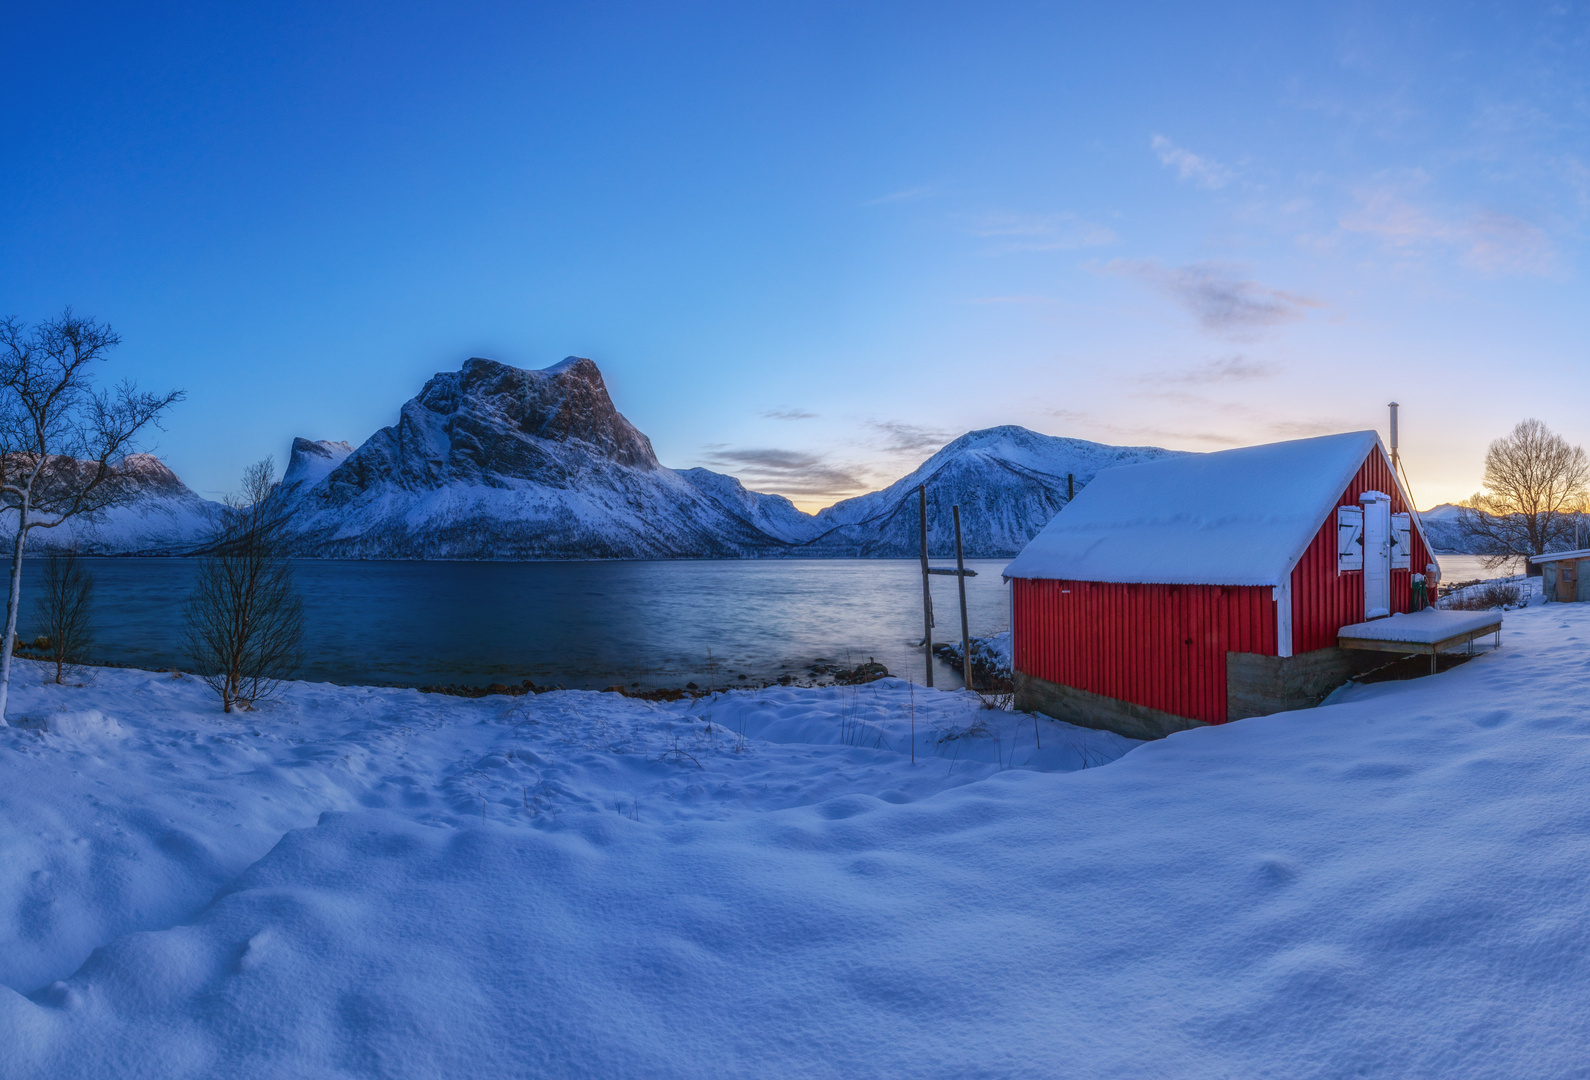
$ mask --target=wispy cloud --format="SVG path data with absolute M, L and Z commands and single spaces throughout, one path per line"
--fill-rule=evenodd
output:
M 1100 430 L 1109 434 L 1111 438 L 1118 438 L 1140 444 L 1151 443 L 1155 445 L 1170 443 L 1197 443 L 1220 447 L 1229 447 L 1243 444 L 1246 439 L 1228 432 L 1189 430 L 1181 428 L 1168 428 L 1145 425 L 1135 426 L 1099 424 Z
M 1007 238 L 989 248 L 991 254 L 1031 251 L 1070 250 L 1114 244 L 1117 239 L 1115 233 L 1107 227 L 1081 218 L 1073 213 L 1034 214 L 1006 212 L 995 212 L 982 215 L 972 220 L 968 230 L 974 235 L 987 238 Z
M 1280 370 L 1277 364 L 1267 361 L 1249 359 L 1239 354 L 1228 357 L 1212 360 L 1186 369 L 1154 372 L 1143 377 L 1143 381 L 1198 386 L 1248 382 L 1271 377 Z
M 901 454 L 927 453 L 936 451 L 951 439 L 954 433 L 927 426 L 895 421 L 869 420 L 866 425 L 886 437 L 882 448 L 886 453 Z
M 1163 165 L 1176 169 L 1180 179 L 1193 181 L 1201 186 L 1212 189 L 1219 189 L 1235 177 L 1235 173 L 1231 169 L 1210 158 L 1192 152 L 1177 145 L 1162 135 L 1154 134 L 1150 144 Z
M 1179 267 L 1168 267 L 1155 260 L 1135 260 L 1117 259 L 1104 264 L 1103 271 L 1136 279 L 1173 299 L 1193 315 L 1204 329 L 1225 336 L 1239 338 L 1251 337 L 1264 330 L 1303 319 L 1308 309 L 1324 307 L 1321 302 L 1309 297 L 1272 288 L 1241 276 L 1238 268 L 1223 263 L 1201 262 Z
M 1039 305 L 1057 303 L 1057 298 L 1034 294 L 1023 295 L 976 297 L 971 299 L 970 303 L 987 305 L 998 304 L 1034 304 Z
M 1456 215 L 1442 215 L 1410 200 L 1395 185 L 1359 189 L 1357 206 L 1342 216 L 1339 223 L 1345 231 L 1373 237 L 1388 248 L 1411 256 L 1438 250 L 1455 252 L 1462 264 L 1483 273 L 1548 275 L 1557 268 L 1556 252 L 1547 232 L 1527 220 L 1492 209 L 1479 209 Z
M 866 201 L 863 205 L 871 206 L 913 201 L 929 197 L 936 193 L 937 189 L 931 186 L 919 186 L 889 193 Z
M 819 414 L 792 408 L 786 409 L 774 409 L 764 410 L 759 414 L 765 418 L 789 421 L 794 421 L 818 418 Z
M 836 499 L 868 490 L 866 480 L 855 467 L 832 463 L 821 455 L 806 452 L 773 448 L 740 448 L 709 444 L 703 461 L 711 467 L 729 470 L 752 490 L 770 490 L 790 496 L 801 496 L 814 499 Z
M 1350 429 L 1350 424 L 1341 420 L 1289 420 L 1269 424 L 1264 427 L 1270 437 L 1282 439 L 1308 438 L 1337 433 Z

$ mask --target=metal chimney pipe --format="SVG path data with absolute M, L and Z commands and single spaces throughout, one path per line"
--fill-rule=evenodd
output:
M 1399 465 L 1398 444 L 1398 403 L 1394 401 L 1389 403 L 1390 419 L 1390 447 L 1393 466 Z

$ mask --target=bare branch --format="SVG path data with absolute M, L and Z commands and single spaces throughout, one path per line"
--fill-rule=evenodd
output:
M 93 642 L 94 630 L 92 616 L 94 582 L 85 562 L 74 548 L 50 550 L 41 584 L 42 592 L 35 602 L 35 618 L 39 629 L 48 641 L 43 647 L 47 661 L 55 665 L 54 681 L 58 684 L 82 665 Z
M 1491 442 L 1485 458 L 1484 489 L 1459 506 L 1458 526 L 1496 565 L 1515 555 L 1538 555 L 1573 542 L 1573 534 L 1580 515 L 1586 511 L 1587 487 L 1590 483 L 1590 459 L 1581 447 L 1572 446 L 1536 419 L 1527 419 L 1519 423 L 1507 437 Z
M 21 589 L 21 567 L 28 534 L 33 528 L 53 528 L 77 516 L 93 517 L 131 496 L 134 487 L 123 467 L 136 439 L 184 395 L 179 391 L 151 395 L 124 381 L 109 393 L 95 390 L 94 364 L 106 360 L 121 339 L 109 325 L 77 316 L 68 308 L 57 318 L 29 328 L 16 319 L 0 320 L 0 520 L 15 512 L 11 575 L 4 640 L 9 642 L 15 631 Z M 0 725 L 4 722 L 10 675 L 10 649 L 0 649 Z
M 286 554 L 287 501 L 274 476 L 273 462 L 268 458 L 246 469 L 241 492 L 228 500 L 225 514 L 203 557 L 197 581 L 186 605 L 188 648 L 197 673 L 219 694 L 225 713 L 269 697 L 302 662 L 303 611 Z

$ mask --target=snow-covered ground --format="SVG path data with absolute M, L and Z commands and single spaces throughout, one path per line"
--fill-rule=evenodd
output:
M 55 730 L 0 729 L 0 1077 L 420 1076 L 765 1077 L 1552 1077 L 1584 1075 L 1590 1036 L 1590 605 L 1547 605 L 1509 614 L 1503 649 L 1433 678 L 1346 689 L 1333 706 L 1192 731 L 1138 747 L 1109 736 L 1042 721 L 988 710 L 967 693 L 923 692 L 895 679 L 856 688 L 774 689 L 666 705 L 580 692 L 472 700 L 302 684 L 260 712 L 225 719 L 191 678 L 104 670 L 88 688 L 20 687 L 12 713 Z

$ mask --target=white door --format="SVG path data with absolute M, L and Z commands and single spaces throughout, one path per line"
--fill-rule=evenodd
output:
M 1364 508 L 1363 563 L 1365 597 L 1365 619 L 1372 619 L 1390 616 L 1391 525 L 1390 498 L 1383 493 L 1371 491 L 1363 494 L 1360 500 Z

